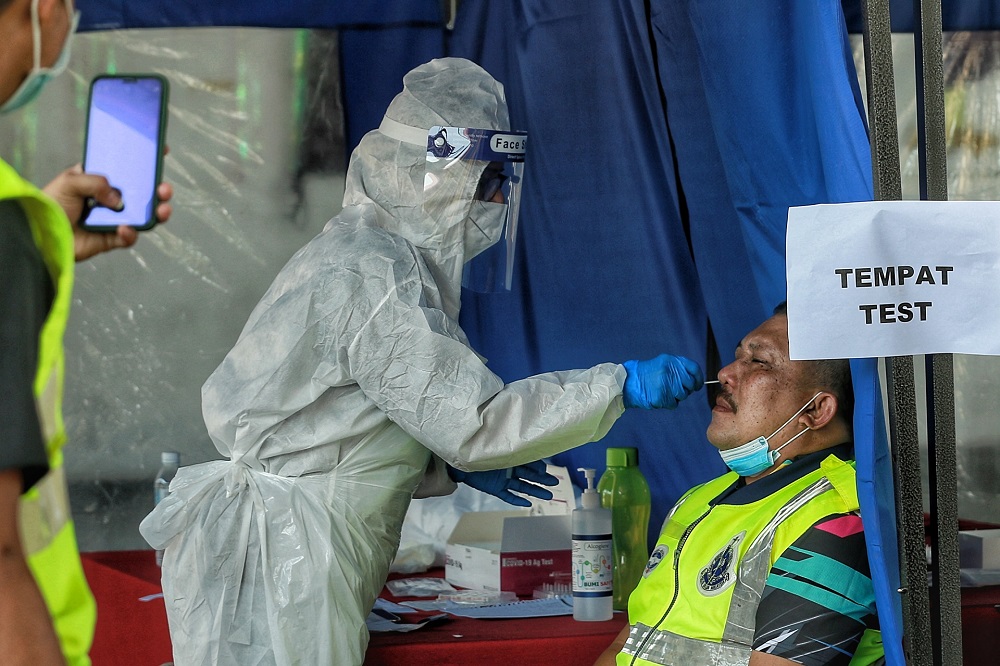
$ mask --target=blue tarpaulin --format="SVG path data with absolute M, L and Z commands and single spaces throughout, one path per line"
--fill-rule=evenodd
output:
M 80 25 L 82 31 L 116 29 L 185 26 L 242 26 L 320 28 L 339 28 L 351 25 L 381 26 L 419 22 L 428 22 L 440 25 L 442 21 L 441 4 L 438 0 L 359 0 L 355 1 L 299 0 L 292 2 L 252 2 L 240 0 L 215 0 L 208 2 L 193 0 L 80 0 L 76 5 L 85 10 Z M 1000 30 L 1000 4 L 995 0 L 942 0 L 942 22 L 945 30 Z M 910 32 L 914 26 L 914 0 L 890 0 L 892 32 Z M 863 28 L 862 0 L 841 0 L 850 33 L 860 33 Z M 737 4 L 729 3 L 724 9 L 739 8 Z
M 450 52 L 478 61 L 505 83 L 513 126 L 530 134 L 523 193 L 518 269 L 512 294 L 464 296 L 463 325 L 475 346 L 506 381 L 548 370 L 588 367 L 600 362 L 648 358 L 664 352 L 680 354 L 705 362 L 708 318 L 696 268 L 678 202 L 677 176 L 641 3 L 588 0 L 570 5 L 541 2 L 504 3 L 467 1 L 462 6 Z M 568 468 L 592 467 L 603 471 L 606 446 L 636 446 L 654 495 L 653 532 L 671 504 L 683 490 L 726 469 L 703 435 L 710 416 L 704 391 L 670 412 L 628 411 L 604 440 L 557 457 Z M 475 39 L 480 26 L 503 26 L 503 30 L 490 30 L 487 42 Z M 759 323 L 765 311 L 759 306 L 745 321 Z
M 80 31 L 138 28 L 228 26 L 291 28 L 334 28 L 369 25 L 388 26 L 419 23 L 442 24 L 441 3 L 437 0 L 341 0 L 335 3 L 328 0 L 296 0 L 292 2 L 256 2 L 244 0 L 93 0 L 81 0 L 75 3 L 82 13 Z

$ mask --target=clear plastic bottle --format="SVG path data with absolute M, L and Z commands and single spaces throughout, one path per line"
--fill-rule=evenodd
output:
M 649 486 L 638 466 L 638 451 L 635 447 L 607 448 L 606 458 L 607 468 L 597 485 L 603 507 L 611 511 L 614 566 L 613 585 L 613 607 L 617 610 L 627 610 L 628 599 L 641 577 L 649 557 L 648 544 L 648 528 L 651 503 Z
M 581 499 L 581 507 L 572 511 L 573 613 L 574 619 L 580 621 L 609 621 L 613 616 L 612 517 L 610 511 L 601 507 L 599 495 L 594 487 L 595 470 L 580 468 L 588 482 Z
M 170 451 L 161 452 L 161 466 L 156 475 L 154 482 L 154 506 L 164 499 L 169 493 L 169 484 L 176 474 L 178 470 L 180 461 L 180 456 L 178 452 Z M 156 550 L 156 561 L 158 566 L 162 564 L 163 550 Z

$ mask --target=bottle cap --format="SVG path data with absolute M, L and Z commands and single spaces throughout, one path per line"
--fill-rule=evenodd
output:
M 607 449 L 606 454 L 606 465 L 609 467 L 631 467 L 638 466 L 638 449 L 634 447 L 612 447 Z
M 180 457 L 179 452 L 173 451 L 165 451 L 161 453 L 161 465 L 179 465 Z

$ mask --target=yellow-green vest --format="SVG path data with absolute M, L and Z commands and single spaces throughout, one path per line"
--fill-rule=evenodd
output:
M 645 575 L 629 599 L 629 619 L 632 626 L 626 645 L 617 656 L 617 665 L 692 665 L 696 664 L 747 665 L 752 650 L 757 607 L 772 565 L 780 555 L 820 518 L 858 510 L 858 502 L 854 466 L 830 455 L 814 470 L 764 499 L 744 505 L 708 504 L 738 478 L 731 472 L 693 489 L 675 505 L 665 523 Z M 867 631 L 851 665 L 875 663 L 882 655 L 879 631 Z
M 21 538 L 32 571 L 51 614 L 68 666 L 86 666 L 90 664 L 88 655 L 96 623 L 96 604 L 86 582 L 79 556 L 70 511 L 61 449 L 66 439 L 61 410 L 64 363 L 62 343 L 70 308 L 74 267 L 73 236 L 69 221 L 59 205 L 18 175 L 14 169 L 0 159 L 0 200 L 18 200 L 28 218 L 34 240 L 40 251 L 55 288 L 55 298 L 40 335 L 37 369 L 33 388 L 50 466 L 50 472 L 22 497 L 20 511 Z

